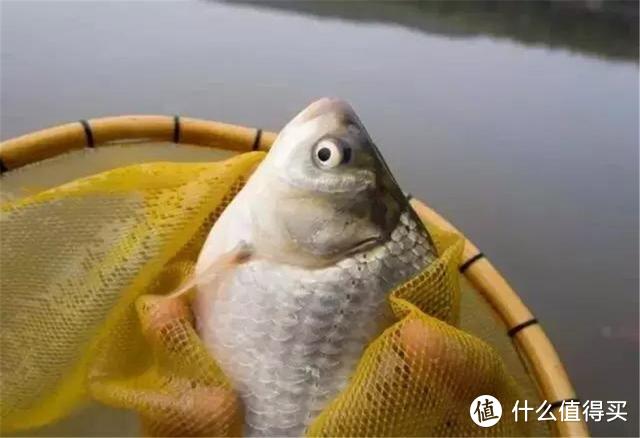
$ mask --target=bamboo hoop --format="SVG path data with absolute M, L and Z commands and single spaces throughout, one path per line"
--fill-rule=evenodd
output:
M 276 133 L 240 126 L 198 119 L 174 116 L 143 115 L 137 116 L 130 115 L 86 120 L 53 127 L 4 141 L 0 145 L 0 170 L 5 172 L 76 149 L 133 140 L 167 141 L 207 147 L 215 147 L 237 151 L 268 150 L 276 137 Z M 533 374 L 542 399 L 548 401 L 555 409 L 559 409 L 564 401 L 577 401 L 576 394 L 558 354 L 538 322 L 514 290 L 474 244 L 465 237 L 465 244 L 460 271 L 490 304 L 508 329 L 507 333 L 512 339 L 525 364 Z M 412 205 L 421 218 L 442 228 L 462 234 L 452 225 L 433 210 L 420 201 L 412 199 Z M 555 422 L 555 431 L 560 436 L 576 437 L 589 435 L 586 425 L 582 420 L 577 422 Z
M 125 115 L 127 116 L 108 117 L 69 123 L 20 136 L 0 143 L 0 167 L 1 171 L 12 170 L 34 162 L 53 157 L 69 151 L 110 143 L 116 141 L 136 140 L 163 141 L 227 149 L 239 151 L 266 150 L 275 139 L 276 134 L 246 127 L 186 117 L 149 115 Z

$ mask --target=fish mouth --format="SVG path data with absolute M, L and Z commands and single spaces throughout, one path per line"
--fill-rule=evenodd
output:
M 292 120 L 293 123 L 304 123 L 322 115 L 329 113 L 333 113 L 349 119 L 358 120 L 354 110 L 347 102 L 341 99 L 332 97 L 323 97 L 311 103 Z
M 311 105 L 313 110 L 315 110 L 316 115 L 319 115 L 329 113 L 339 113 L 352 116 L 355 116 L 356 114 L 354 110 L 350 104 L 346 101 L 342 99 L 334 97 L 324 97 L 316 101 Z

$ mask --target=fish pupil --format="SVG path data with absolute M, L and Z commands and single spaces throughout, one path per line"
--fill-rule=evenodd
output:
M 317 151 L 317 156 L 320 161 L 324 162 L 328 161 L 331 156 L 331 151 L 329 148 L 323 147 Z

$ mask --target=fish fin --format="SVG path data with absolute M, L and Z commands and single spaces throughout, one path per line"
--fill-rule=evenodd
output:
M 248 244 L 241 240 L 232 250 L 222 254 L 216 258 L 209 264 L 200 273 L 191 275 L 185 282 L 174 291 L 165 297 L 168 298 L 175 298 L 186 295 L 195 288 L 198 284 L 207 283 L 219 283 L 226 274 L 237 266 L 246 262 L 253 256 L 253 248 Z

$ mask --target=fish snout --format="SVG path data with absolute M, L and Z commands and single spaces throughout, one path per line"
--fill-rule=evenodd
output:
M 304 123 L 320 116 L 332 113 L 336 115 L 340 119 L 346 119 L 355 117 L 355 112 L 349 103 L 341 99 L 332 97 L 323 97 L 311 103 L 294 118 L 291 123 L 295 124 L 300 123 Z

